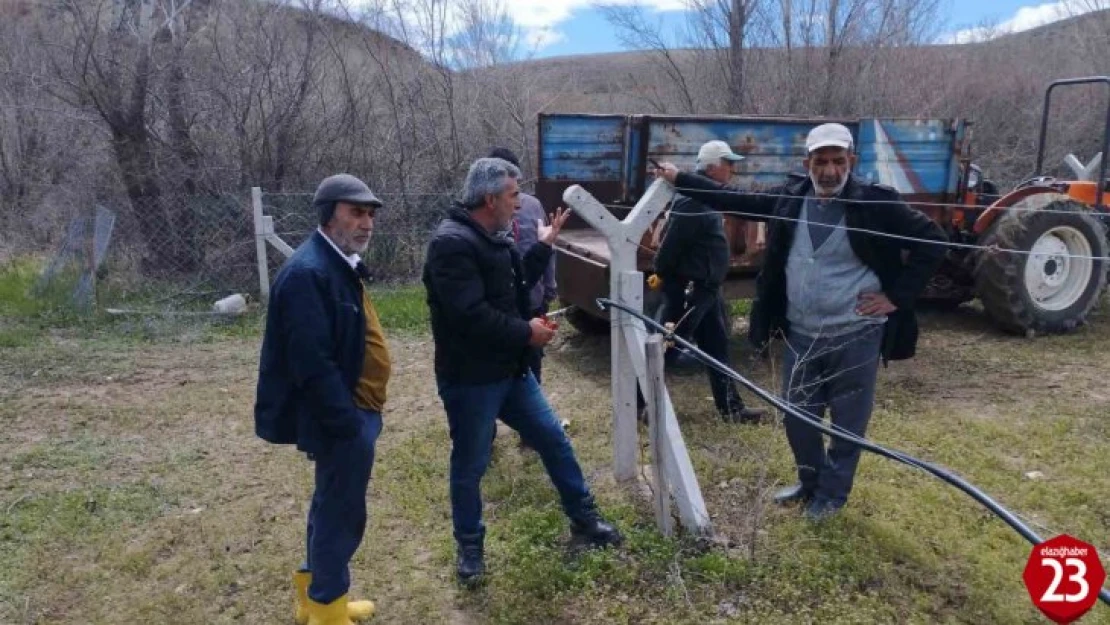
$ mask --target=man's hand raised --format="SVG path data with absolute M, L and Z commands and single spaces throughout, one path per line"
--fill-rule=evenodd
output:
M 537 237 L 539 241 L 549 246 L 553 244 L 572 211 L 571 209 L 559 207 L 556 212 L 553 218 L 550 226 L 543 224 L 542 220 L 537 220 Z

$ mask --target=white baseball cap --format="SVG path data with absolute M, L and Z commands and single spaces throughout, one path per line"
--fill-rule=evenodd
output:
M 843 125 L 835 123 L 828 123 L 813 128 L 806 137 L 806 149 L 810 154 L 815 150 L 825 147 L 834 147 L 846 149 L 851 149 L 853 144 L 853 138 L 848 128 Z
M 697 157 L 697 165 L 702 166 L 718 163 L 722 159 L 734 162 L 742 161 L 744 157 L 734 153 L 730 147 L 726 142 L 719 140 L 714 140 L 703 144 L 699 150 Z

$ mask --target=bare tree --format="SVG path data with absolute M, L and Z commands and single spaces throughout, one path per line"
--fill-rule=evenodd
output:
M 690 0 L 692 29 L 691 38 L 704 64 L 718 67 L 714 83 L 725 85 L 728 95 L 726 112 L 740 113 L 746 110 L 745 51 L 753 34 L 751 30 L 752 22 L 760 7 L 761 0 Z
M 662 61 L 662 66 L 678 97 L 679 113 L 693 113 L 698 111 L 693 90 L 690 81 L 691 70 L 679 59 L 680 52 L 669 43 L 660 26 L 647 23 L 643 7 L 632 5 L 598 5 L 607 20 L 616 28 L 618 38 L 625 47 L 640 50 L 647 50 Z M 656 105 L 662 107 L 666 105 L 660 102 Z M 668 112 L 664 109 L 659 112 Z
M 190 9 L 191 0 L 158 4 L 150 0 L 98 0 L 91 2 L 64 0 L 58 4 L 58 22 L 64 43 L 52 58 L 52 81 L 47 85 L 55 97 L 78 110 L 91 106 L 111 134 L 113 152 L 131 207 L 131 214 L 149 247 L 147 267 L 186 272 L 195 269 L 200 259 L 186 237 L 191 231 L 182 207 L 165 201 L 163 187 L 154 166 L 157 149 L 150 116 L 154 91 L 163 75 L 162 61 L 171 46 L 166 45 L 167 34 L 182 24 L 182 14 Z

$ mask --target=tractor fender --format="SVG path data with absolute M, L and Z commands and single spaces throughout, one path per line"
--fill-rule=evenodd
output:
M 1031 186 L 1016 190 L 1000 198 L 988 207 L 976 220 L 973 226 L 973 232 L 977 235 L 982 236 L 999 216 L 1003 214 L 1009 208 L 1021 201 L 1031 196 L 1043 193 L 1060 194 L 1060 190 L 1046 186 Z

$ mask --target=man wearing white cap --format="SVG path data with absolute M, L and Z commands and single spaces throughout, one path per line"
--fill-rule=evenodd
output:
M 724 364 L 729 365 L 727 313 L 720 289 L 728 271 L 730 252 L 722 216 L 696 200 L 676 194 L 669 216 L 667 229 L 654 261 L 655 272 L 661 278 L 664 297 L 664 320 L 676 323 L 676 331 L 685 338 L 692 339 L 703 351 Z M 707 372 L 716 409 L 724 421 L 739 423 L 756 423 L 766 414 L 763 410 L 746 407 L 732 380 L 708 368 Z M 697 157 L 697 173 L 721 184 L 729 182 L 734 173 L 734 164 L 744 159 L 724 141 L 714 140 L 701 145 Z M 687 284 L 693 285 L 690 295 L 686 294 Z
M 699 176 L 681 173 L 671 164 L 664 164 L 662 175 L 683 193 L 719 210 L 742 212 L 746 218 L 768 220 L 767 257 L 757 281 L 757 297 L 752 306 L 749 340 L 762 350 L 775 336 L 786 341 L 782 362 L 784 394 L 789 402 L 822 419 L 828 409 L 833 424 L 863 437 L 872 411 L 879 361 L 912 358 L 919 333 L 913 305 L 944 256 L 944 232 L 922 213 L 907 206 L 893 188 L 863 182 L 850 173 L 856 162 L 851 131 L 841 124 L 826 124 L 815 127 L 807 136 L 804 165 L 808 173 L 764 194 L 753 195 Z M 777 504 L 804 503 L 806 517 L 817 520 L 834 514 L 847 503 L 861 451 L 859 447 L 833 438 L 827 450 L 820 432 L 793 418 L 785 420 L 785 430 L 797 465 L 799 482 L 775 495 Z

